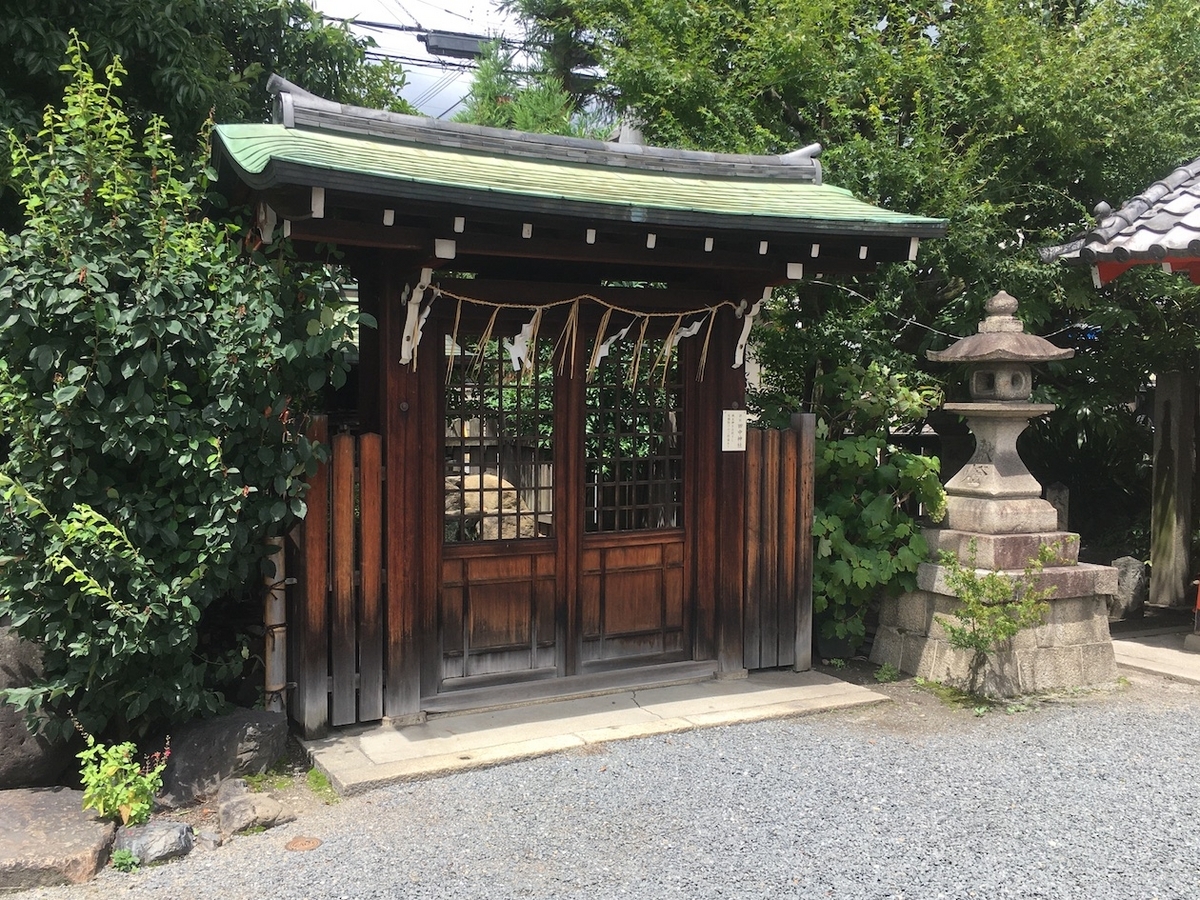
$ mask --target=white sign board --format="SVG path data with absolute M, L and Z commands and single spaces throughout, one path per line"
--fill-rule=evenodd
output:
M 722 448 L 723 452 L 744 452 L 746 448 L 747 422 L 747 412 L 743 409 L 728 409 L 723 411 Z

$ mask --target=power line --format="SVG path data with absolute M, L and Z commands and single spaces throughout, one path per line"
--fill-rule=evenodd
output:
M 331 21 L 359 27 L 369 30 L 381 30 L 405 33 L 420 34 L 438 33 L 439 29 L 429 29 L 416 25 L 410 26 L 397 23 L 362 20 L 352 17 L 339 17 L 324 15 L 324 19 Z M 494 37 L 479 35 L 468 35 L 481 41 L 495 41 L 506 47 L 517 47 L 519 51 L 526 49 L 528 45 L 520 41 L 506 37 L 502 34 Z
M 420 59 L 400 54 L 378 51 L 368 51 L 367 55 L 368 59 L 380 60 L 384 59 L 392 60 L 416 67 L 431 69 L 466 71 L 475 71 L 476 67 L 468 63 L 449 62 L 437 59 Z
M 419 28 L 421 24 L 415 15 L 414 15 L 398 0 L 391 0 L 394 4 L 403 14 L 412 19 L 412 20 Z
M 323 18 L 328 21 L 333 21 L 365 28 L 414 33 L 422 33 L 429 30 L 418 25 L 409 26 L 391 22 L 382 22 L 363 20 L 353 17 L 338 17 L 323 14 Z
M 463 14 L 432 3 L 427 0 L 414 0 L 432 9 L 449 14 L 469 22 L 473 20 L 470 17 Z
M 461 73 L 452 70 L 447 72 L 428 87 L 418 96 L 410 101 L 415 106 L 420 107 L 431 101 L 457 79 Z
M 457 107 L 462 104 L 466 98 L 465 96 L 460 98 L 452 105 L 441 113 L 437 118 L 442 119 L 444 118 Z

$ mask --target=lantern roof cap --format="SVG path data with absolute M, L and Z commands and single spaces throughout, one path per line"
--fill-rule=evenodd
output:
M 1029 364 L 1068 359 L 1074 357 L 1074 349 L 1060 348 L 1040 336 L 1025 333 L 1023 323 L 1015 316 L 1019 302 L 1005 291 L 1001 291 L 987 301 L 987 315 L 980 324 L 977 333 L 957 341 L 944 350 L 927 352 L 927 357 L 935 362 L 956 363 L 1010 362 Z

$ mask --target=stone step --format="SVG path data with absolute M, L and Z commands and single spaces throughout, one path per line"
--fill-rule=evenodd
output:
M 33 888 L 85 882 L 91 879 L 107 860 L 116 830 L 115 823 L 97 818 L 92 810 L 82 810 L 82 792 L 56 787 L 0 791 L 0 894 Z
M 597 696 L 636 689 L 658 688 L 712 680 L 716 673 L 716 663 L 712 661 L 688 661 L 604 672 L 510 685 L 475 688 L 446 692 L 422 700 L 422 710 L 429 716 L 482 712 L 577 698 Z

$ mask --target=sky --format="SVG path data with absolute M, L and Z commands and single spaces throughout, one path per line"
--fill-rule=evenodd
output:
M 417 27 L 428 30 L 517 38 L 521 31 L 513 18 L 502 15 L 489 0 L 314 0 L 313 5 L 324 15 L 356 19 L 360 22 L 374 22 Z M 437 117 L 453 115 L 470 86 L 470 67 L 468 61 L 440 58 L 429 54 L 414 32 L 402 32 L 364 26 L 353 26 L 357 32 L 370 35 L 379 45 L 378 50 L 400 57 L 408 76 L 408 86 L 402 94 L 425 114 Z

